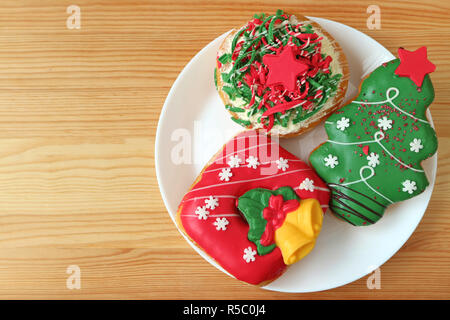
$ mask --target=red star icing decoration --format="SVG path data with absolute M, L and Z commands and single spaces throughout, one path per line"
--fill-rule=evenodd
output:
M 287 46 L 282 49 L 281 53 L 274 55 L 270 54 L 263 56 L 263 62 L 269 70 L 268 77 L 266 83 L 267 86 L 278 85 L 282 85 L 288 90 L 293 92 L 296 88 L 296 84 L 298 75 L 303 73 L 307 71 L 309 67 L 306 63 L 296 59 L 292 46 Z
M 436 68 L 427 58 L 427 49 L 425 46 L 411 52 L 402 48 L 398 48 L 398 55 L 400 59 L 400 64 L 395 71 L 395 74 L 400 75 L 398 76 L 408 77 L 419 87 L 422 85 L 425 75 L 429 73 L 434 72 Z

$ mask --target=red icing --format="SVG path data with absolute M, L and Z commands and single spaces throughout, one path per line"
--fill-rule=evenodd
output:
M 263 113 L 262 117 L 266 117 L 275 113 L 285 111 L 291 108 L 295 107 L 299 105 L 299 102 L 294 100 L 294 101 L 287 102 L 280 104 L 277 105 L 267 110 Z
M 269 199 L 269 206 L 263 209 L 263 216 L 265 220 L 267 220 L 266 226 L 263 234 L 259 242 L 264 246 L 268 246 L 272 244 L 274 240 L 274 234 L 275 230 L 279 228 L 283 223 L 285 219 L 286 214 L 298 208 L 299 204 L 298 200 L 292 200 L 284 201 L 283 196 L 279 195 L 272 195 Z
M 236 199 L 249 190 L 259 187 L 274 190 L 284 186 L 289 186 L 293 188 L 301 199 L 310 198 L 317 198 L 323 208 L 327 209 L 329 200 L 329 191 L 326 185 L 311 168 L 298 158 L 281 147 L 264 134 L 252 130 L 240 133 L 225 145 L 223 149 L 205 169 L 200 179 L 184 197 L 180 205 L 180 219 L 184 229 L 191 239 L 228 272 L 240 280 L 253 284 L 257 284 L 278 277 L 286 268 L 280 250 L 276 248 L 268 254 L 261 256 L 255 254 L 255 261 L 247 263 L 243 257 L 245 248 L 250 248 L 256 252 L 256 245 L 247 238 L 249 226 L 239 213 L 236 204 Z M 195 212 L 197 208 L 205 206 L 205 200 L 211 196 L 218 198 L 219 205 L 213 209 L 207 209 L 209 214 L 206 220 L 199 219 Z M 315 188 L 312 192 L 308 190 L 298 188 L 305 178 L 312 180 Z M 217 218 L 226 218 L 229 223 L 224 230 L 217 230 L 214 224 Z M 230 156 L 237 156 L 242 160 L 239 167 L 231 169 L 228 163 Z M 247 167 L 247 159 L 251 156 L 257 157 L 260 164 L 255 169 Z M 226 181 L 220 181 L 219 174 L 223 168 L 231 170 L 232 176 Z M 276 161 L 281 159 L 287 159 L 289 167 L 284 171 L 278 168 Z
M 362 148 L 364 154 L 367 155 L 369 154 L 369 146 L 364 146 L 363 149 Z
M 300 60 L 296 59 L 292 46 L 287 46 L 283 48 L 280 54 L 271 55 L 269 54 L 263 56 L 263 63 L 268 67 L 269 71 L 268 77 L 266 83 L 267 86 L 278 84 L 283 85 L 287 90 L 292 91 L 296 90 L 297 82 L 297 76 L 304 73 L 309 69 L 308 64 Z
M 414 51 L 409 51 L 399 47 L 398 54 L 400 59 L 400 63 L 394 73 L 400 76 L 409 77 L 416 85 L 420 87 L 426 74 L 430 73 L 435 71 L 436 66 L 427 59 L 427 47 L 422 47 Z

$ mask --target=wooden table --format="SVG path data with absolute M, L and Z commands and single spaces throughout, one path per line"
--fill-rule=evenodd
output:
M 450 177 L 450 113 L 450 69 L 448 40 L 450 36 L 449 5 L 437 0 L 424 5 L 421 1 L 376 1 L 381 10 L 381 30 L 369 30 L 366 22 L 369 15 L 366 10 L 373 1 L 233 1 L 192 1 L 20 0 L 2 0 L 0 7 L 0 298 L 127 299 L 151 299 L 216 298 L 233 299 L 388 298 L 450 298 Z M 438 66 L 432 76 L 437 96 L 431 108 L 439 140 L 439 164 L 435 189 L 425 216 L 418 228 L 400 251 L 381 267 L 381 290 L 369 290 L 366 285 L 367 277 L 337 289 L 311 294 L 286 294 L 271 292 L 243 284 L 225 275 L 206 262 L 183 240 L 168 215 L 160 196 L 154 165 L 155 134 L 160 111 L 170 87 L 186 63 L 203 47 L 218 35 L 243 23 L 256 12 L 274 12 L 277 8 L 338 21 L 365 32 L 393 52 L 400 46 L 411 49 L 426 45 L 430 59 Z M 66 289 L 67 267 L 75 264 L 81 268 L 81 289 Z M 73 4 L 81 8 L 81 29 L 67 28 L 67 7 Z

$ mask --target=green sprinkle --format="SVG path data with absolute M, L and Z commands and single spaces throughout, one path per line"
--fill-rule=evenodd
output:
M 230 73 L 235 71 L 236 69 L 238 70 L 242 68 L 242 66 L 241 65 L 238 69 L 237 67 L 241 61 L 243 59 L 246 57 L 247 53 L 246 51 L 255 43 L 259 42 L 261 40 L 262 36 L 259 37 L 253 40 L 246 46 L 242 48 L 241 52 L 234 63 L 232 70 L 231 69 Z
M 242 69 L 248 67 L 254 62 L 256 55 L 256 50 L 253 50 L 251 56 L 250 60 L 243 66 L 239 69 Z
M 247 103 L 248 102 L 251 100 L 251 96 L 252 96 L 251 90 L 247 85 L 243 85 L 239 91 L 242 95 L 244 99 L 248 99 Z
M 233 39 L 231 49 L 231 53 L 233 53 L 235 49 L 237 42 L 237 41 L 242 34 L 245 30 L 245 27 L 243 28 L 238 32 L 237 33 Z
M 263 30 L 267 31 L 265 27 L 265 24 L 273 17 L 271 16 L 270 16 L 266 18 L 260 26 L 259 26 L 257 31 L 260 33 Z
M 225 108 L 230 111 L 233 112 L 237 112 L 237 113 L 241 112 L 245 112 L 245 109 L 237 107 L 234 107 L 230 105 L 226 105 Z
M 306 24 L 304 33 L 314 33 L 313 29 L 311 25 L 307 25 Z
M 222 89 L 229 97 L 231 100 L 235 100 L 236 96 L 236 94 L 232 87 L 227 86 L 223 86 Z
M 273 29 L 275 22 L 277 19 L 275 18 L 274 17 L 269 25 L 268 30 L 268 36 L 267 36 L 269 43 L 272 43 L 274 40 L 273 33 Z
M 288 124 L 290 117 L 291 112 L 286 112 L 284 116 L 281 119 L 281 126 L 286 128 Z
M 218 59 L 220 63 L 225 64 L 229 63 L 230 62 L 231 62 L 232 55 L 230 53 L 226 53 L 224 54 Z
M 320 83 L 316 82 L 313 78 L 310 78 L 306 80 L 315 88 L 318 88 L 320 85 Z
M 283 30 L 281 33 L 281 35 L 285 34 L 286 30 L 285 32 L 284 28 L 275 30 L 276 31 L 272 30 L 274 29 L 274 25 L 276 21 L 280 20 L 285 21 L 286 19 L 286 18 L 279 16 L 275 16 L 277 17 L 274 17 L 269 25 L 268 32 L 268 39 L 269 43 L 272 43 L 274 39 L 273 38 L 274 32 L 279 31 L 279 30 Z
M 258 111 L 257 107 L 255 107 L 257 106 L 253 107 L 253 109 L 248 112 L 247 115 L 250 117 L 257 113 Z
M 251 122 L 246 120 L 236 118 L 232 117 L 231 118 L 232 120 L 242 126 L 247 127 L 251 125 Z
M 221 77 L 224 82 L 228 83 L 230 80 L 230 75 L 229 73 L 225 73 L 225 72 L 221 74 Z
M 301 111 L 299 111 L 296 117 L 295 119 L 294 117 L 293 123 L 295 124 L 299 122 L 309 118 L 319 111 L 322 108 L 316 108 L 312 111 L 308 111 L 301 109 Z

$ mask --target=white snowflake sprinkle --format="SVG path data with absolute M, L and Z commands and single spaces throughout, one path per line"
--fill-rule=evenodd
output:
M 255 255 L 258 253 L 250 247 L 246 248 L 245 247 L 244 252 L 243 259 L 248 263 L 255 261 Z
M 221 181 L 229 181 L 233 174 L 232 173 L 230 168 L 223 168 L 219 173 L 219 177 Z
M 383 117 L 382 119 L 378 119 L 378 127 L 382 129 L 383 130 L 387 130 L 392 128 L 392 123 L 393 121 L 389 119 L 386 118 L 388 117 Z
M 259 164 L 260 166 L 260 164 L 257 157 L 252 156 L 248 156 L 250 157 L 246 160 L 247 164 L 248 162 L 247 167 L 250 168 L 256 169 Z
M 200 207 L 199 205 L 194 213 L 198 215 L 198 219 L 201 220 L 206 220 L 208 217 L 209 213 L 210 212 L 205 209 L 207 209 L 206 206 Z
M 414 138 L 412 142 L 410 144 L 410 151 L 416 152 L 417 153 L 424 147 L 421 143 L 421 139 Z
M 217 218 L 215 222 L 212 224 L 216 226 L 216 230 L 220 230 L 225 231 L 227 228 L 228 223 L 229 225 L 229 221 L 225 218 Z
M 242 161 L 236 154 L 235 156 L 231 156 L 229 159 L 228 164 L 231 168 L 236 168 L 240 166 L 240 164 Z
M 367 156 L 368 164 L 369 166 L 374 167 L 375 167 L 380 164 L 379 157 L 379 155 L 374 153 L 375 152 L 371 152 L 369 156 Z
M 349 123 L 350 119 L 348 118 L 342 117 L 341 119 L 337 121 L 337 129 L 341 130 L 342 131 L 343 131 L 351 125 Z
M 409 192 L 407 193 L 412 194 L 416 189 L 417 191 L 416 181 L 406 180 L 402 183 L 403 187 L 402 191 L 405 192 Z
M 216 198 L 212 196 L 208 197 L 210 198 L 205 199 L 205 202 L 206 208 L 213 210 L 220 205 L 219 204 L 218 198 Z
M 280 168 L 282 171 L 286 171 L 289 167 L 288 162 L 288 160 L 283 158 L 284 157 L 280 157 L 279 160 L 277 160 L 275 161 L 279 170 Z
M 339 164 L 337 156 L 332 156 L 334 155 L 330 154 L 325 158 L 324 157 L 325 165 L 326 166 L 332 168 L 334 168 Z
M 306 190 L 312 192 L 314 191 L 314 181 L 308 178 L 305 178 L 301 184 L 299 185 L 299 189 L 302 190 Z

